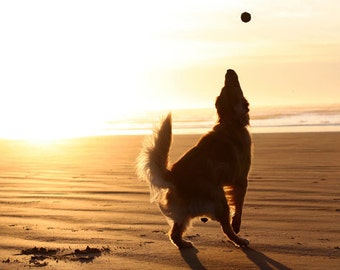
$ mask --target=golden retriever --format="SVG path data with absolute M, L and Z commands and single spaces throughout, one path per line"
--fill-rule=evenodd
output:
M 149 141 L 145 143 L 137 161 L 137 175 L 141 178 L 146 179 L 150 186 L 151 201 L 156 202 L 172 228 L 169 233 L 170 240 L 180 249 L 192 247 L 192 243 L 182 239 L 183 235 L 193 218 L 200 217 L 204 223 L 209 219 L 219 221 L 223 231 L 236 246 L 247 246 L 249 241 L 237 235 L 240 230 L 242 211 L 248 181 L 247 177 L 251 166 L 251 137 L 248 131 L 249 119 L 249 104 L 243 95 L 236 72 L 230 68 L 225 75 L 225 84 L 215 102 L 218 116 L 218 122 L 209 133 L 203 136 L 195 146 L 186 153 L 175 163 L 170 167 L 168 163 L 168 159 L 172 138 L 171 114 L 169 114 Z

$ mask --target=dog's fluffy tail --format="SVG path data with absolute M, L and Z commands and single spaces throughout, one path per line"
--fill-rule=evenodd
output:
M 169 152 L 171 144 L 172 138 L 172 125 L 171 114 L 169 113 L 167 117 L 163 121 L 159 128 L 155 129 L 153 135 L 145 140 L 143 147 L 137 159 L 137 176 L 142 179 L 146 180 L 149 184 L 150 188 L 150 202 L 156 202 L 160 201 L 165 193 L 166 189 L 171 188 L 172 185 L 168 178 L 169 171 L 167 170 L 169 159 Z

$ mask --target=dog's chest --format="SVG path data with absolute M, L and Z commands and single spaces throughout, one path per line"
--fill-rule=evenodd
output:
M 225 185 L 232 184 L 239 179 L 243 179 L 247 178 L 248 173 L 250 169 L 251 161 L 251 141 L 250 136 L 244 136 L 236 138 L 228 138 L 221 143 L 219 143 L 219 147 L 215 148 L 214 158 L 211 162 L 211 166 L 212 172 L 216 181 L 221 182 Z

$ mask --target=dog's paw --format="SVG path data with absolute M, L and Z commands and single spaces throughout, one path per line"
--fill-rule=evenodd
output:
M 239 238 L 237 241 L 227 240 L 231 243 L 236 247 L 238 248 L 243 247 L 247 247 L 249 244 L 249 240 L 244 238 Z
M 240 238 L 236 241 L 238 242 L 233 243 L 236 245 L 234 246 L 241 247 L 245 247 L 249 245 L 249 240 L 244 238 Z

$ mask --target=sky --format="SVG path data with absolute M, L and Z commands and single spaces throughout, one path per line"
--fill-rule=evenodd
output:
M 182 0 L 162 1 L 158 0 L 96 1 L 44 1 L 13 1 L 0 1 L 0 137 L 32 137 L 42 135 L 49 137 L 71 134 L 89 134 L 96 129 L 101 121 L 108 121 L 154 109 L 199 108 L 212 106 L 223 85 L 225 71 L 231 67 L 237 72 L 245 95 L 253 106 L 328 106 L 340 103 L 340 2 L 335 0 L 282 1 L 262 0 L 243 1 L 239 0 Z M 253 19 L 247 23 L 240 21 L 240 14 L 245 11 L 251 13 Z

